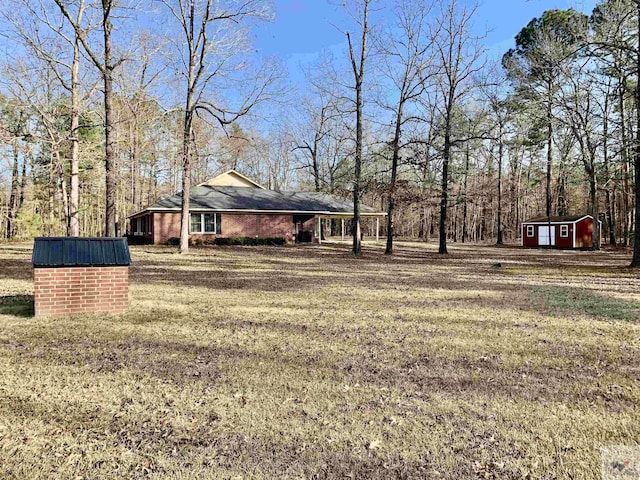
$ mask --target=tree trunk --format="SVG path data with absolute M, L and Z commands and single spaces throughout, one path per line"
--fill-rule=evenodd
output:
M 399 102 L 396 118 L 396 122 L 393 141 L 392 144 L 392 161 L 391 178 L 387 214 L 387 238 L 385 254 L 393 254 L 393 246 L 394 226 L 393 219 L 395 196 L 395 190 L 397 175 L 397 170 L 399 161 L 400 141 L 404 99 L 402 97 Z
M 63 161 L 58 151 L 57 150 L 51 159 L 55 159 L 55 170 L 57 171 L 63 210 L 65 222 L 65 235 L 70 237 L 70 215 L 69 194 L 66 181 Z
M 191 146 L 193 113 L 191 107 L 191 95 L 188 95 L 187 106 L 185 112 L 185 116 L 183 136 L 183 161 L 182 184 L 181 219 L 180 242 L 180 254 L 188 253 L 189 245 L 190 209 L 190 193 L 191 159 Z
M 451 148 L 451 120 L 452 99 L 450 99 L 447 108 L 445 122 L 445 127 L 443 153 L 442 179 L 441 186 L 442 190 L 441 194 L 439 232 L 439 254 L 447 254 L 447 218 L 448 196 L 448 171 Z
M 80 62 L 80 39 L 76 33 L 74 44 L 74 52 L 71 73 L 71 135 L 70 184 L 69 207 L 69 236 L 80 236 L 79 207 L 79 140 L 80 108 L 79 104 L 80 90 L 79 68 Z M 79 26 L 82 22 L 84 6 L 84 1 L 81 1 L 78 10 L 78 15 L 77 20 Z
M 547 109 L 547 159 L 546 182 L 546 217 L 551 217 L 551 189 L 552 167 L 552 144 L 553 136 L 552 113 L 551 99 L 549 98 Z M 549 84 L 549 92 L 551 92 L 551 84 Z
M 635 178 L 634 190 L 635 196 L 635 211 L 633 253 L 631 267 L 640 267 L 640 235 L 637 228 L 640 224 L 640 81 L 637 81 L 635 88 L 636 127 L 636 137 L 633 149 L 634 170 Z M 638 30 L 636 31 L 637 38 L 636 63 L 636 74 L 640 75 L 640 2 L 636 3 Z
M 26 172 L 27 164 L 27 159 L 26 155 L 23 159 L 22 169 L 20 183 L 19 202 L 18 200 L 17 210 L 19 211 L 24 203 L 25 197 L 25 193 L 27 181 L 27 176 Z
M 15 235 L 15 220 L 17 212 L 17 206 L 19 195 L 19 158 L 18 149 L 15 143 L 13 145 L 13 161 L 11 183 L 10 199 L 9 200 L 6 224 L 6 229 L 5 234 L 7 239 L 12 239 Z
M 609 160 L 608 137 L 609 134 L 608 127 L 609 95 L 607 94 L 605 97 L 603 121 L 603 161 L 605 172 L 605 179 L 607 186 L 605 190 L 606 212 L 606 217 L 609 236 L 609 241 L 610 245 L 616 245 L 615 230 L 615 209 L 612 205 L 611 186 L 613 182 L 610 176 Z M 613 196 L 615 199 L 615 190 Z
M 320 183 L 320 174 L 318 161 L 317 154 L 319 146 L 321 133 L 318 129 L 314 136 L 314 142 L 313 149 L 311 152 L 313 173 L 314 177 L 314 185 L 316 193 L 321 191 Z M 321 120 L 321 129 L 324 122 Z M 324 112 L 321 113 L 324 115 Z
M 462 229 L 462 233 L 461 240 L 464 244 L 468 239 L 468 176 L 470 165 L 470 148 L 467 144 L 465 151 L 465 162 L 464 166 L 463 187 L 463 210 Z
M 500 129 L 499 134 L 498 168 L 497 201 L 497 238 L 496 245 L 503 245 L 502 222 L 502 173 L 503 157 L 504 153 L 503 148 L 504 148 L 502 139 L 503 135 L 503 129 L 502 122 L 500 122 L 499 129 Z
M 601 234 L 600 229 L 598 205 L 597 196 L 597 181 L 595 173 L 595 169 L 589 173 L 590 196 L 591 208 L 593 219 L 592 244 L 592 250 L 600 250 L 600 236 Z
M 114 66 L 112 62 L 111 41 L 111 34 L 112 26 L 110 17 L 113 0 L 102 0 L 103 15 L 104 51 L 104 68 L 102 72 L 103 76 L 104 86 L 105 128 L 105 224 L 104 235 L 108 237 L 116 237 L 117 207 L 117 180 L 115 146 L 113 100 L 113 76 Z
M 359 66 L 357 65 L 349 33 L 347 37 L 349 45 L 350 58 L 354 74 L 356 95 L 356 142 L 353 191 L 354 207 L 352 229 L 353 243 L 352 248 L 352 252 L 355 256 L 359 256 L 361 252 L 360 213 L 360 193 L 361 171 L 363 152 L 363 92 L 362 92 L 367 52 L 368 24 L 368 10 L 370 0 L 364 0 L 364 6 L 362 27 L 361 48 L 359 62 Z

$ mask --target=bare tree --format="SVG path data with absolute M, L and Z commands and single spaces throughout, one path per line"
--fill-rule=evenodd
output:
M 484 88 L 485 97 L 493 117 L 493 121 L 497 130 L 495 137 L 498 149 L 497 162 L 497 202 L 496 235 L 496 244 L 500 246 L 504 244 L 503 226 L 503 213 L 502 209 L 503 197 L 503 180 L 502 178 L 505 154 L 506 130 L 510 115 L 509 104 L 504 87 L 506 79 L 502 71 L 499 73 L 495 73 Z
M 320 152 L 322 140 L 329 134 L 328 126 L 332 113 L 333 106 L 331 98 L 320 92 L 319 98 L 320 102 L 318 106 L 308 101 L 304 106 L 304 114 L 311 138 L 306 138 L 305 134 L 301 132 L 300 137 L 300 141 L 296 143 L 295 150 L 302 150 L 308 153 L 309 159 L 308 164 L 303 165 L 306 168 L 310 168 L 312 172 L 314 183 L 314 188 L 317 193 L 321 191 Z
M 412 102 L 416 102 L 426 92 L 428 78 L 431 74 L 432 50 L 432 39 L 427 22 L 432 6 L 426 3 L 416 3 L 409 0 L 401 0 L 396 7 L 397 34 L 391 33 L 383 39 L 380 50 L 385 56 L 386 60 L 383 74 L 390 80 L 398 94 L 397 103 L 391 108 L 393 115 L 393 134 L 390 142 L 391 152 L 391 174 L 387 212 L 387 236 L 385 254 L 392 254 L 394 233 L 393 220 L 395 201 L 395 191 L 401 150 L 404 146 L 402 142 L 403 129 L 411 122 L 418 120 L 416 113 L 409 111 Z
M 53 71 L 55 79 L 70 93 L 71 101 L 70 116 L 70 128 L 66 135 L 70 145 L 70 188 L 68 196 L 67 221 L 67 235 L 79 237 L 80 231 L 79 212 L 79 148 L 80 106 L 83 101 L 80 89 L 80 74 L 81 52 L 80 38 L 77 33 L 70 34 L 65 21 L 49 9 L 51 5 L 43 0 L 20 0 L 21 14 L 16 14 L 14 9 L 6 9 L 2 13 L 12 26 L 19 41 L 32 51 L 35 57 Z M 82 25 L 86 8 L 84 0 L 78 0 L 75 21 L 78 25 Z M 56 40 L 62 40 L 68 51 L 63 51 Z M 94 27 L 85 26 L 85 35 Z M 50 36 L 43 32 L 41 26 L 47 27 L 44 31 L 54 35 Z
M 563 111 L 561 121 L 566 122 L 578 143 L 582 162 L 589 184 L 589 195 L 591 211 L 594 221 L 592 237 L 592 249 L 596 250 L 600 249 L 600 239 L 598 197 L 598 151 L 601 146 L 602 139 L 598 101 L 596 89 L 597 81 L 589 70 L 589 63 L 587 59 L 576 59 L 571 65 L 565 65 L 563 79 L 564 88 L 559 91 L 560 101 Z M 609 96 L 611 92 L 603 92 L 605 96 Z
M 99 71 L 102 76 L 104 91 L 105 153 L 105 217 L 104 236 L 114 236 L 118 233 L 116 229 L 117 217 L 117 178 L 115 140 L 114 132 L 115 128 L 115 122 L 113 116 L 113 80 L 114 71 L 123 60 L 114 61 L 112 51 L 112 32 L 113 28 L 112 19 L 119 2 L 118 0 L 101 0 L 101 5 L 102 55 L 98 54 L 97 48 L 89 43 L 87 27 L 82 24 L 84 4 L 82 0 L 77 0 L 75 7 L 75 15 L 69 8 L 73 3 L 62 0 L 54 0 L 69 23 L 73 28 L 77 39 L 92 62 Z
M 370 7 L 374 0 L 357 0 L 356 11 L 352 15 L 360 27 L 360 38 L 359 51 L 357 52 L 349 32 L 346 33 L 349 50 L 349 57 L 354 77 L 355 102 L 356 120 L 355 152 L 354 159 L 353 199 L 354 209 L 352 227 L 353 244 L 352 253 L 358 257 L 361 253 L 360 208 L 360 196 L 364 139 L 363 134 L 363 125 L 364 121 L 363 112 L 364 105 L 363 86 L 368 55 L 368 44 L 370 31 L 369 18 Z
M 14 238 L 16 231 L 16 218 L 21 205 L 20 190 L 19 164 L 20 158 L 20 145 L 28 134 L 27 126 L 28 122 L 28 116 L 20 105 L 13 104 L 8 101 L 6 105 L 1 105 L 0 112 L 0 138 L 6 143 L 11 144 L 12 158 L 10 192 L 5 220 L 5 238 L 10 239 Z M 23 163 L 27 160 L 23 158 Z
M 186 84 L 182 144 L 182 193 L 180 253 L 188 253 L 189 223 L 189 203 L 193 149 L 193 134 L 194 116 L 199 113 L 206 114 L 224 128 L 250 112 L 257 104 L 267 99 L 269 90 L 277 78 L 277 70 L 273 68 L 260 69 L 251 79 L 242 57 L 247 51 L 246 24 L 251 18 L 268 20 L 270 13 L 265 0 L 228 0 L 220 3 L 209 0 L 162 0 L 178 25 L 183 37 L 183 42 L 178 48 L 183 70 L 179 72 Z M 219 93 L 225 88 L 220 85 L 221 79 L 230 84 L 234 72 L 245 72 L 244 85 L 249 87 L 236 107 L 226 106 Z M 236 83 L 239 93 L 244 90 Z M 216 86 L 220 88 L 218 92 L 213 91 Z
M 460 0 L 442 0 L 440 7 L 440 13 L 437 18 L 434 30 L 434 44 L 439 70 L 439 86 L 442 100 L 440 111 L 443 121 L 442 171 L 439 230 L 439 254 L 447 254 L 447 216 L 449 185 L 449 166 L 452 148 L 457 142 L 453 137 L 453 124 L 455 107 L 475 88 L 474 77 L 484 66 L 482 59 L 485 50 L 479 45 L 479 38 L 471 35 L 471 22 L 477 6 L 469 8 L 461 5 Z

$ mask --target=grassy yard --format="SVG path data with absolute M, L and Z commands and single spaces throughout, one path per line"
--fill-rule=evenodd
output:
M 433 245 L 401 244 L 392 258 L 384 257 L 381 246 L 366 246 L 362 260 L 350 257 L 347 245 L 336 244 L 291 248 L 201 248 L 184 257 L 165 247 L 132 247 L 131 307 L 127 315 L 32 318 L 32 274 L 29 245 L 0 245 L 0 478 L 296 479 L 300 478 L 373 479 L 600 479 L 600 446 L 640 445 L 640 273 L 626 269 L 630 256 L 611 252 L 560 252 L 454 245 L 449 256 L 438 256 Z

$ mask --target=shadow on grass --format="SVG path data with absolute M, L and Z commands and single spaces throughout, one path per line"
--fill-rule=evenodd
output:
M 565 287 L 547 286 L 543 287 L 533 287 L 530 292 L 533 305 L 551 314 L 555 312 L 572 312 L 611 320 L 634 321 L 640 320 L 640 304 L 612 298 L 600 295 L 587 290 Z
M 0 278 L 3 278 L 15 280 L 29 280 L 33 278 L 33 268 L 30 259 L 0 259 Z
M 0 296 L 0 315 L 10 315 L 18 317 L 28 318 L 33 317 L 35 313 L 34 308 L 34 299 L 33 295 L 13 295 L 11 296 Z

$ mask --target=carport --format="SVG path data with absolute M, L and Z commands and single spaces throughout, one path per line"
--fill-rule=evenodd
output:
M 353 213 L 330 213 L 328 212 L 321 214 L 315 216 L 316 220 L 316 230 L 315 234 L 320 244 L 322 241 L 322 224 L 324 220 L 340 220 L 341 228 L 341 238 L 343 242 L 350 233 L 345 230 L 345 220 L 353 220 Z M 361 219 L 375 219 L 376 222 L 375 233 L 376 242 L 379 242 L 380 234 L 380 219 L 386 218 L 387 214 L 380 212 L 363 212 L 361 215 Z

